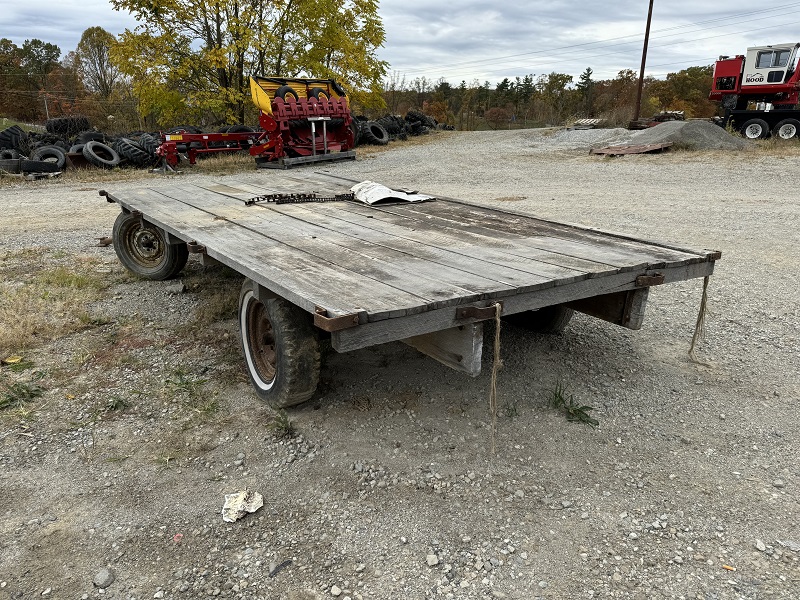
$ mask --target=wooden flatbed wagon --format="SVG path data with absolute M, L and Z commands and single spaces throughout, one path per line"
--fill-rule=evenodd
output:
M 136 190 L 120 195 L 100 192 L 122 208 L 113 230 L 114 247 L 122 263 L 134 273 L 154 280 L 177 276 L 192 251 L 224 264 L 247 277 L 240 293 L 239 318 L 243 351 L 256 394 L 276 407 L 289 406 L 308 400 L 316 389 L 320 367 L 319 341 L 328 335 L 334 349 L 342 352 L 396 340 L 404 341 L 445 364 L 474 376 L 479 374 L 482 348 L 482 322 L 501 315 L 533 330 L 552 332 L 564 329 L 574 309 L 631 329 L 640 329 L 650 286 L 711 275 L 720 252 L 690 250 L 446 199 L 425 202 L 370 205 L 342 198 L 356 182 L 320 173 L 286 174 L 272 173 L 259 185 L 233 181 L 201 185 L 189 182 Z

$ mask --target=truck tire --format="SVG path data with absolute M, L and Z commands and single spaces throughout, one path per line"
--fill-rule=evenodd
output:
M 82 153 L 88 162 L 99 168 L 110 169 L 120 164 L 120 157 L 114 149 L 107 145 L 97 141 L 89 141 L 84 144 Z
M 383 126 L 376 122 L 372 121 L 368 121 L 361 124 L 360 141 L 362 143 L 378 145 L 385 145 L 389 143 L 389 134 Z
M 574 315 L 575 310 L 559 305 L 553 305 L 536 310 L 526 311 L 510 315 L 503 318 L 508 322 L 519 327 L 538 333 L 549 334 L 555 334 L 563 332 Z
M 20 159 L 20 172 L 25 173 L 55 173 L 61 170 L 56 163 L 47 161 L 36 160 Z
M 748 139 L 764 139 L 769 136 L 769 126 L 765 120 L 758 118 L 753 118 L 745 122 L 740 129 L 742 136 Z
M 299 97 L 296 91 L 290 86 L 285 85 L 278 88 L 275 93 L 275 98 L 280 98 L 288 101 L 289 100 L 298 101 Z
M 51 162 L 57 166 L 58 170 L 63 170 L 66 165 L 66 152 L 61 148 L 54 145 L 47 145 L 38 147 L 31 155 L 29 160 L 38 161 Z
M 263 302 L 256 296 L 257 285 L 251 279 L 246 279 L 242 287 L 239 300 L 239 315 L 240 337 L 249 375 L 257 396 L 274 408 L 283 408 L 300 404 L 311 398 L 318 384 L 321 360 L 319 342 L 314 329 L 310 315 L 298 307 L 281 298 L 270 298 Z
M 14 159 L 8 158 L 0 159 L 0 172 L 3 172 L 11 174 L 18 174 L 21 172 L 20 167 L 21 162 L 19 158 Z
M 151 160 L 151 165 L 158 161 L 159 157 L 156 153 L 161 144 L 161 138 L 148 133 L 143 133 L 139 138 L 139 144 L 148 154 Z
M 124 137 L 120 137 L 112 144 L 112 148 L 123 158 L 127 159 L 129 163 L 137 167 L 145 168 L 151 165 L 153 161 L 152 155 L 143 147 L 132 139 Z
M 798 132 L 800 132 L 800 121 L 789 118 L 781 121 L 776 124 L 772 131 L 772 135 L 777 139 L 786 140 L 792 139 L 798 137 Z
M 121 263 L 131 272 L 143 278 L 154 280 L 165 280 L 176 276 L 184 267 L 188 259 L 188 249 L 185 243 L 175 244 L 168 244 L 161 229 L 137 216 L 122 211 L 114 223 L 112 237 L 115 251 Z
M 309 95 L 310 98 L 314 98 L 318 100 L 329 100 L 330 96 L 327 90 L 323 88 L 319 87 L 315 87 L 310 90 Z

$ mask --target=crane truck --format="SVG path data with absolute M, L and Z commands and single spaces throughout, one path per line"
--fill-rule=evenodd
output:
M 714 65 L 712 88 L 709 98 L 720 103 L 725 112 L 720 122 L 723 127 L 730 126 L 748 139 L 763 139 L 771 135 L 783 139 L 792 139 L 800 135 L 800 111 L 797 106 L 800 89 L 800 70 L 797 66 L 799 43 L 787 43 L 747 48 L 747 55 L 720 56 Z

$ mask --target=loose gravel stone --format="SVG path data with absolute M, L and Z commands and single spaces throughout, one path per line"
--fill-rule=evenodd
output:
M 115 575 L 113 571 L 109 569 L 106 568 L 102 569 L 94 576 L 93 583 L 95 587 L 102 589 L 108 588 L 115 580 Z

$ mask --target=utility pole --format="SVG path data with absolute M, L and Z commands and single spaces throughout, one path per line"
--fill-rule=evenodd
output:
M 48 120 L 50 119 L 49 114 L 49 112 L 47 100 L 47 95 L 46 91 L 43 95 L 46 114 L 46 119 Z
M 641 102 L 646 61 L 653 8 L 654 0 L 650 0 L 645 33 L 642 55 L 640 74 L 638 85 L 637 96 L 633 121 L 637 121 L 639 119 L 641 110 Z

